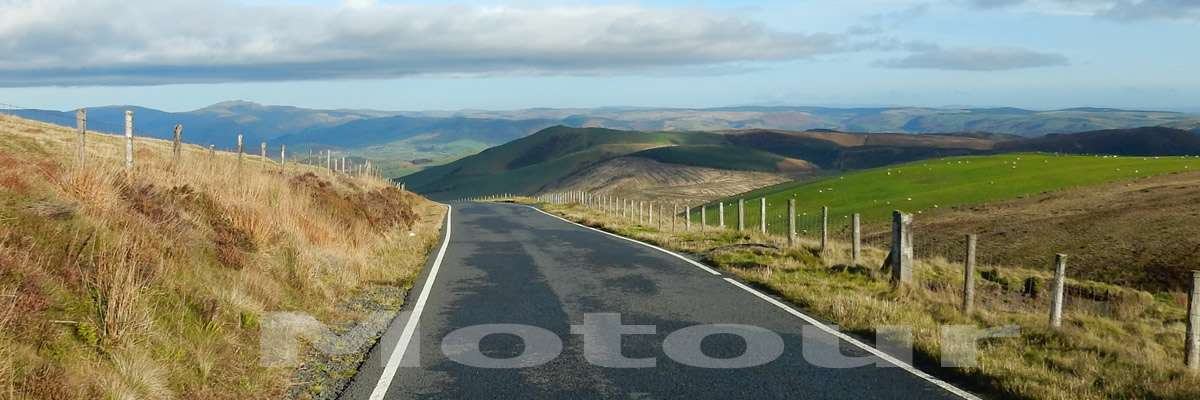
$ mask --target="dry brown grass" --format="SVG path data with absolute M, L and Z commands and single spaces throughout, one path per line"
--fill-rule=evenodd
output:
M 653 227 L 576 206 L 541 205 L 546 208 L 575 221 L 680 251 L 695 254 L 742 280 L 773 292 L 818 317 L 831 321 L 847 331 L 870 339 L 878 326 L 912 326 L 917 354 L 935 362 L 941 355 L 940 327 L 947 325 L 973 325 L 981 327 L 1020 326 L 1021 337 L 982 341 L 977 366 L 964 368 L 933 368 L 934 373 L 989 397 L 1029 399 L 1200 399 L 1200 379 L 1183 368 L 1184 306 L 1179 294 L 1155 294 L 1089 281 L 1070 281 L 1064 328 L 1058 331 L 1048 327 L 1048 294 L 1034 298 L 1020 294 L 1022 281 L 1030 277 L 1046 281 L 1050 275 L 1041 271 L 1011 267 L 1000 268 L 997 276 L 977 277 L 977 312 L 968 316 L 960 312 L 963 267 L 938 259 L 918 260 L 915 286 L 897 289 L 877 270 L 886 254 L 884 249 L 865 248 L 863 267 L 848 266 L 847 244 L 835 242 L 827 252 L 819 252 L 817 243 L 803 240 L 798 248 L 789 248 L 784 238 L 708 228 L 708 232 L 671 232 L 669 224 Z
M 137 138 L 135 168 L 127 173 L 122 166 L 123 144 L 118 137 L 90 134 L 85 164 L 74 162 L 74 132 L 60 127 L 0 115 L 0 299 L 0 398 L 237 398 L 276 398 L 286 391 L 291 369 L 258 366 L 258 316 L 271 311 L 302 311 L 333 324 L 363 317 L 336 313 L 333 304 L 355 294 L 368 283 L 409 286 L 438 235 L 443 208 L 374 178 L 337 175 L 315 168 L 291 163 L 285 168 L 250 155 L 239 166 L 234 155 L 187 145 L 178 166 L 171 158 L 170 142 Z

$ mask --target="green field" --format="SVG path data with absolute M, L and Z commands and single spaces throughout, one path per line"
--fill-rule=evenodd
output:
M 746 198 L 746 224 L 748 228 L 757 228 L 759 223 L 759 198 L 766 196 L 768 207 L 768 224 L 771 231 L 781 233 L 786 231 L 786 211 L 788 199 L 795 198 L 802 225 L 811 224 L 817 219 L 821 206 L 830 206 L 831 222 L 841 224 L 850 214 L 861 213 L 865 224 L 885 222 L 893 210 L 922 214 L 934 212 L 951 207 L 1011 199 L 1044 192 L 1157 175 L 1200 168 L 1200 157 L 1101 157 L 1021 153 L 989 156 L 974 156 L 927 160 L 854 172 L 813 181 L 791 182 L 750 192 L 724 200 L 726 226 L 736 227 L 737 198 Z M 708 224 L 716 224 L 716 202 L 708 204 Z M 699 222 L 698 213 L 692 213 L 693 222 Z

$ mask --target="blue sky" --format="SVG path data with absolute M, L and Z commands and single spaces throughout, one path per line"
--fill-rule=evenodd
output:
M 1200 111 L 1200 0 L 871 0 L 567 2 L 296 1 L 278 0 L 207 2 L 172 0 L 0 0 L 0 103 L 54 109 L 129 103 L 180 112 L 231 99 L 320 108 L 366 108 L 400 110 L 511 109 L 534 107 L 792 105 L 1017 106 L 1038 109 L 1089 106 Z

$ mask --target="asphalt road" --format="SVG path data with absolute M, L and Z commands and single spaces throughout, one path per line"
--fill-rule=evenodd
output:
M 403 356 L 403 365 L 381 383 L 386 365 L 410 321 L 407 315 L 398 317 L 342 398 L 369 399 L 373 391 L 387 399 L 668 399 L 795 398 L 818 399 L 962 399 L 944 384 L 884 361 L 890 367 L 823 368 L 806 361 L 802 347 L 837 344 L 846 356 L 881 357 L 824 331 L 815 330 L 808 320 L 745 288 L 679 258 L 646 246 L 579 226 L 519 205 L 454 203 L 450 237 L 437 273 L 430 284 L 429 269 L 411 293 L 406 310 L 412 311 L 425 287 L 429 289 Z M 457 329 L 482 324 L 520 324 L 546 329 L 562 340 L 562 354 L 543 364 L 524 368 L 491 369 L 465 365 L 443 354 L 442 340 Z M 663 344 L 668 335 L 681 329 L 705 324 L 735 324 L 755 326 L 775 332 L 783 339 L 784 352 L 772 361 L 748 368 L 718 369 L 689 366 L 665 354 Z M 654 368 L 609 368 L 588 363 L 582 334 L 573 334 L 570 326 L 582 324 L 587 313 L 618 313 L 625 325 L 654 325 L 656 334 L 624 336 L 619 346 L 625 358 L 655 358 Z M 715 334 L 698 343 L 705 357 L 736 358 L 748 348 L 747 340 L 731 334 Z M 517 336 L 500 334 L 477 341 L 481 353 L 497 359 L 521 355 L 528 348 Z M 802 329 L 819 332 L 802 342 Z

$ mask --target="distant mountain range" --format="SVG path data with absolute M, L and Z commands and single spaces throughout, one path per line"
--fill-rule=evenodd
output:
M 188 112 L 169 112 L 134 106 L 112 106 L 89 108 L 89 127 L 96 131 L 121 132 L 124 110 L 134 110 L 137 135 L 168 138 L 175 124 L 184 124 L 184 137 L 187 142 L 232 149 L 236 134 L 244 133 L 249 143 L 287 144 L 295 154 L 328 149 L 376 160 L 394 177 L 431 165 L 442 164 L 521 137 L 554 125 L 646 131 L 709 131 L 755 129 L 773 129 L 793 131 L 829 130 L 882 133 L 985 133 L 1034 137 L 1050 134 L 1160 126 L 1200 131 L 1200 116 L 1185 113 L 1088 108 L 1042 111 L 1009 108 L 963 109 L 912 108 L 734 107 L 699 109 L 634 108 L 559 109 L 433 111 L 320 110 L 283 106 L 268 106 L 242 101 L 229 101 Z M 74 111 L 14 109 L 0 112 L 62 125 L 74 126 Z
M 450 199 L 497 193 L 533 194 L 564 189 L 621 190 L 627 196 L 653 191 L 659 197 L 686 197 L 696 201 L 721 194 L 721 188 L 704 181 L 716 177 L 727 180 L 740 177 L 716 171 L 738 171 L 757 175 L 741 175 L 740 179 L 757 179 L 758 186 L 737 185 L 738 190 L 746 190 L 829 171 L 864 169 L 917 160 L 953 156 L 1037 151 L 1082 154 L 1104 154 L 1145 156 L 1200 155 L 1200 134 L 1164 127 L 1096 131 L 1031 138 L 991 134 L 884 134 L 754 129 L 717 132 L 648 132 L 557 126 L 444 165 L 432 167 L 399 179 L 414 190 L 436 199 Z M 666 173 L 692 176 L 695 180 L 635 179 L 639 177 Z M 694 189 L 701 185 L 714 189 L 707 194 Z M 664 185 L 675 185 L 678 191 L 665 190 Z

